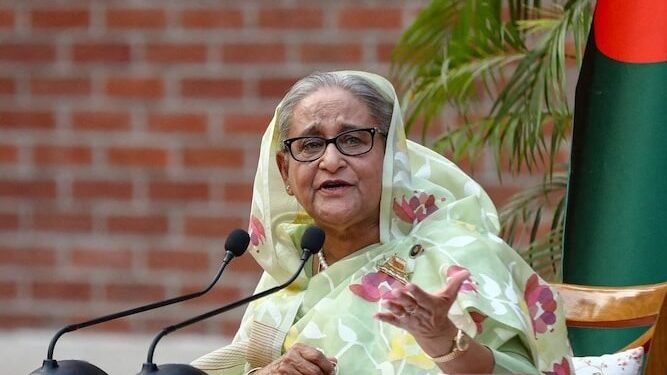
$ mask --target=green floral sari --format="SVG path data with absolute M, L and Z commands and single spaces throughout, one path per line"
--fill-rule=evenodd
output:
M 499 227 L 496 210 L 486 193 L 454 164 L 428 149 L 406 139 L 399 104 L 391 84 L 379 76 L 361 72 L 336 72 L 357 75 L 371 82 L 395 104 L 383 165 L 383 186 L 380 217 L 380 243 L 361 249 L 314 276 L 306 269 L 289 288 L 249 305 L 233 343 L 195 360 L 192 364 L 210 374 L 242 374 L 250 369 L 264 366 L 277 358 L 295 343 L 303 343 L 320 349 L 326 355 L 338 358 L 338 374 L 435 374 L 441 371 L 425 354 L 406 331 L 374 319 L 373 315 L 382 309 L 382 298 L 391 298 L 391 290 L 408 280 L 431 292 L 443 287 L 448 276 L 460 269 L 468 269 L 471 275 L 464 283 L 449 314 L 451 320 L 469 335 L 493 351 L 497 371 L 560 374 L 570 374 L 570 351 L 561 302 L 553 290 L 497 235 Z M 280 149 L 276 120 L 279 107 L 263 138 L 255 183 L 250 221 L 251 245 L 250 251 L 265 271 L 257 287 L 258 292 L 277 285 L 290 277 L 297 268 L 301 254 L 298 244 L 305 227 L 313 222 L 292 196 L 286 194 L 275 160 L 275 155 Z

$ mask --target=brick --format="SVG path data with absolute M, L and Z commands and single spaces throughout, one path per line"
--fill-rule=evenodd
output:
M 53 114 L 51 111 L 31 110 L 0 110 L 0 129 L 4 128 L 13 129 L 53 129 L 55 126 L 55 119 Z
M 33 95 L 88 95 L 91 91 L 91 83 L 90 79 L 84 78 L 40 77 L 36 77 L 30 79 L 30 90 Z
M 33 297 L 37 299 L 70 300 L 74 300 L 83 301 L 91 299 L 91 286 L 88 282 L 70 281 L 49 280 L 47 281 L 37 281 L 33 282 L 31 289 Z
M 156 200 L 196 201 L 201 200 L 208 200 L 210 195 L 208 183 L 199 182 L 151 182 L 149 185 L 149 195 L 151 199 Z
M 181 81 L 181 94 L 186 97 L 207 98 L 235 98 L 243 95 L 243 83 L 241 79 L 231 78 L 186 78 Z
M 76 248 L 71 250 L 70 257 L 71 264 L 76 267 L 101 268 L 108 268 L 127 269 L 131 267 L 132 263 L 132 252 L 129 250 L 107 249 L 83 248 Z
M 18 313 L 4 312 L 0 312 L 0 328 L 7 329 L 14 329 L 17 327 L 42 327 L 46 324 L 49 319 L 45 316 L 31 313 L 22 312 Z
M 4 212 L 0 212 L 0 230 L 4 231 L 11 230 L 17 230 L 19 227 L 19 219 L 18 214 L 14 213 Z
M 263 270 L 257 263 L 253 257 L 248 254 L 234 260 L 233 268 L 234 272 L 243 272 L 244 274 L 248 274 L 252 275 L 253 274 L 260 275 Z
M 322 28 L 324 21 L 323 9 L 319 8 L 302 8 L 266 8 L 260 9 L 259 16 L 259 23 L 260 27 L 278 29 L 307 29 Z
M 71 232 L 90 232 L 92 229 L 92 218 L 90 214 L 82 213 L 58 212 L 51 212 L 38 209 L 33 215 L 33 225 L 34 229 L 44 231 Z
M 18 294 L 18 286 L 16 281 L 0 281 L 0 299 L 4 299 L 5 300 L 9 299 L 16 298 Z
M 183 153 L 184 163 L 187 167 L 223 167 L 238 168 L 243 166 L 244 162 L 244 152 L 240 149 L 218 148 L 212 147 L 198 148 L 190 147 L 185 149 Z
M 112 215 L 107 218 L 107 228 L 109 232 L 118 234 L 122 233 L 131 234 L 163 234 L 167 232 L 168 228 L 167 217 L 160 215 Z
M 175 132 L 195 134 L 205 134 L 207 131 L 207 117 L 205 113 L 188 113 L 184 112 L 180 113 L 176 112 L 176 113 L 155 112 L 148 115 L 148 127 L 151 131 L 164 132 Z
M 111 63 L 125 63 L 130 61 L 131 51 L 130 45 L 126 43 L 108 42 L 85 42 L 83 43 L 75 43 L 72 47 L 71 55 L 73 60 L 78 63 L 96 62 L 108 64 Z
M 118 77 L 110 77 L 106 83 L 106 92 L 109 96 L 116 97 L 154 99 L 162 97 L 164 93 L 164 85 L 161 79 L 153 77 Z
M 282 77 L 278 78 L 260 78 L 258 85 L 258 92 L 260 97 L 269 98 L 274 98 L 278 99 L 283 97 L 291 87 L 299 78 L 295 77 Z
M 240 288 L 231 286 L 217 285 L 216 286 L 203 295 L 193 300 L 194 303 L 201 304 L 222 305 L 239 299 L 242 297 Z M 204 289 L 205 285 L 189 285 L 182 288 L 180 293 L 187 294 L 198 292 Z M 236 262 L 236 260 L 232 260 L 232 264 Z M 229 265 L 230 268 L 235 266 Z
M 0 164 L 7 164 L 16 163 L 18 159 L 18 149 L 15 145 L 10 145 L 0 144 Z
M 185 232 L 188 236 L 205 237 L 211 237 L 226 238 L 229 232 L 236 228 L 241 228 L 246 226 L 242 219 L 235 217 L 207 216 L 190 216 L 185 218 Z
M 133 326 L 132 322 L 127 319 L 116 319 L 103 324 L 89 327 L 85 330 L 94 330 L 107 332 L 126 333 L 130 332 L 132 330 Z M 105 310 L 101 311 L 94 315 L 91 313 L 86 314 L 80 310 L 73 314 L 68 315 L 63 318 L 64 321 L 69 322 L 84 322 L 99 317 L 100 315 L 110 313 L 106 308 Z
M 380 29 L 384 30 L 391 29 L 400 29 L 402 25 L 402 17 L 400 8 L 393 8 L 385 6 L 371 7 L 360 7 L 359 6 L 342 8 L 339 12 L 337 18 L 337 23 L 340 28 L 364 30 L 369 29 Z
M 224 132 L 227 134 L 232 134 L 259 135 L 263 134 L 272 118 L 272 114 L 244 113 L 246 112 L 235 112 L 231 113 L 224 114 Z
M 381 43 L 376 46 L 376 50 L 377 60 L 384 63 L 389 63 L 392 61 L 392 57 L 393 51 L 395 47 L 395 43 Z
M 13 77 L 0 77 L 0 95 L 11 95 L 15 94 L 16 90 L 16 85 L 15 81 Z
M 78 199 L 105 199 L 128 200 L 132 199 L 133 195 L 133 190 L 132 183 L 127 181 L 97 180 L 77 180 L 73 182 L 72 189 L 73 198 Z
M 223 196 L 225 201 L 232 202 L 237 202 L 249 204 L 252 199 L 253 185 L 250 183 L 231 183 L 225 183 L 223 190 Z
M 112 147 L 107 150 L 107 159 L 112 165 L 138 167 L 158 168 L 162 168 L 166 167 L 167 163 L 168 154 L 167 150 L 157 148 L 145 147 L 119 147 Z
M 41 43 L 36 43 L 0 42 L 0 61 L 35 63 L 42 63 L 53 62 L 55 58 L 55 48 L 53 45 Z
M 51 180 L 38 179 L 32 180 L 16 180 L 0 179 L 0 197 L 28 198 L 32 199 L 41 198 L 55 198 L 56 194 L 56 186 L 55 181 Z
M 146 284 L 133 282 L 131 283 L 114 283 L 106 286 L 105 288 L 107 299 L 113 301 L 147 301 L 160 300 L 165 298 L 165 291 L 163 286 L 154 284 Z
M 285 61 L 286 51 L 285 45 L 281 43 L 226 43 L 222 48 L 223 60 L 224 62 L 233 63 L 279 63 Z
M 122 131 L 130 129 L 130 115 L 126 112 L 119 112 L 100 110 L 83 110 L 79 111 L 74 111 L 71 115 L 71 119 L 72 125 L 75 130 L 91 130 L 114 131 Z
M 126 28 L 133 29 L 151 29 L 164 28 L 166 25 L 166 10 L 157 8 L 153 9 L 123 8 L 118 8 L 116 9 L 108 9 L 106 15 L 106 24 L 108 28 L 115 29 L 122 29 Z
M 214 330 L 215 333 L 224 337 L 234 337 L 237 331 L 240 324 L 240 318 L 235 319 L 231 318 L 226 318 L 226 320 L 223 320 L 218 323 L 218 328 Z
M 147 261 L 148 265 L 151 269 L 162 270 L 169 270 L 191 272 L 200 272 L 208 270 L 209 258 L 207 253 L 201 251 L 185 250 L 161 249 L 151 249 L 147 254 Z
M 183 317 L 161 317 L 157 318 L 149 317 L 141 321 L 142 324 L 140 329 L 143 331 L 152 332 L 160 332 L 163 328 L 174 325 L 183 320 Z M 177 331 L 179 334 L 188 335 L 201 335 L 205 333 L 207 329 L 206 324 L 192 324 L 194 325 L 187 326 Z
M 204 63 L 207 59 L 207 47 L 205 44 L 197 43 L 153 43 L 146 46 L 146 59 L 151 62 L 164 63 Z
M 242 27 L 244 22 L 242 12 L 238 9 L 190 9 L 182 11 L 180 21 L 181 25 L 186 28 L 199 29 L 228 28 L 238 28 Z
M 31 23 L 33 28 L 59 29 L 64 28 L 85 28 L 89 26 L 90 20 L 90 15 L 88 9 L 35 9 L 31 11 Z
M 31 246 L 12 246 L 0 244 L 0 264 L 6 265 L 27 266 L 33 267 L 42 266 L 52 266 L 56 264 L 56 254 L 54 249 L 49 247 Z
M 522 190 L 521 186 L 517 186 L 499 185 L 501 186 L 486 185 L 485 190 L 492 200 L 497 207 L 501 207 L 503 205 L 515 194 Z
M 92 150 L 87 146 L 63 146 L 43 144 L 39 144 L 32 149 L 33 161 L 37 165 L 55 165 L 59 166 L 66 165 L 90 165 L 92 158 Z
M 362 59 L 362 48 L 360 44 L 356 43 L 306 43 L 301 46 L 300 56 L 302 61 L 313 63 L 332 63 L 336 62 L 343 63 L 361 63 Z
M 0 9 L 0 28 L 13 28 L 15 24 L 15 18 L 14 11 L 10 9 Z

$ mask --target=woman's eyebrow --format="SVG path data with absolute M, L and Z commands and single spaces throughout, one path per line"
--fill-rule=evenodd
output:
M 362 125 L 350 123 L 344 123 L 340 125 L 339 133 L 340 132 L 351 130 L 355 130 L 364 128 L 368 127 L 366 125 Z
M 306 126 L 301 132 L 298 136 L 323 136 L 324 134 L 321 123 L 315 122 Z M 348 123 L 340 123 L 337 128 L 337 134 L 347 131 L 365 128 L 365 126 L 363 125 Z
M 321 125 L 319 122 L 313 122 L 305 127 L 299 134 L 299 136 L 318 136 L 322 134 L 321 129 L 320 131 Z

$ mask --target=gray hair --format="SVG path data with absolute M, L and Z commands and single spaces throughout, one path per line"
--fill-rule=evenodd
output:
M 382 133 L 387 134 L 390 126 L 393 110 L 393 102 L 387 98 L 371 83 L 357 75 L 349 74 L 344 75 L 326 72 L 325 73 L 317 72 L 303 78 L 294 84 L 288 92 L 282 102 L 282 107 L 278 116 L 278 123 L 280 131 L 280 138 L 281 142 L 287 138 L 291 119 L 295 108 L 304 98 L 322 88 L 329 87 L 337 87 L 345 90 L 349 92 L 367 106 L 371 114 L 371 116 L 376 122 L 376 126 L 380 129 Z

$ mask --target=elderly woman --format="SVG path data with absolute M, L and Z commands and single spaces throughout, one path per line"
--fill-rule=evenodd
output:
M 481 187 L 445 158 L 406 139 L 398 100 L 390 83 L 377 75 L 360 72 L 315 73 L 297 82 L 282 100 L 263 138 L 250 218 L 251 252 L 265 271 L 256 290 L 263 290 L 282 283 L 297 269 L 301 253 L 298 245 L 305 228 L 312 223 L 322 228 L 327 236 L 321 252 L 289 288 L 249 305 L 233 343 L 196 360 L 193 365 L 211 374 L 360 374 L 503 373 L 570 374 L 569 346 L 560 301 L 554 293 L 517 254 L 498 237 L 497 213 Z

